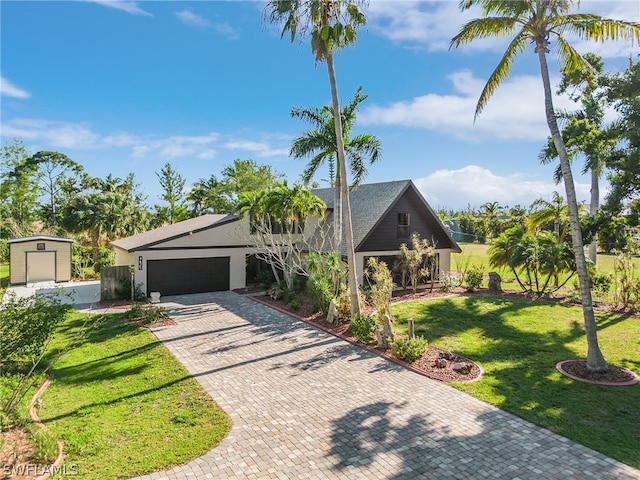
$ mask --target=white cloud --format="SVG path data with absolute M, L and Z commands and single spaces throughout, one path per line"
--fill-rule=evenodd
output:
M 425 177 L 413 180 L 415 184 L 433 208 L 442 208 L 458 210 L 466 208 L 468 204 L 473 208 L 477 208 L 484 203 L 497 201 L 503 206 L 508 206 L 512 207 L 518 204 L 527 208 L 533 201 L 539 198 L 550 199 L 554 190 L 564 196 L 564 185 L 546 181 L 528 179 L 526 175 L 518 173 L 506 175 L 495 174 L 491 170 L 475 165 L 469 165 L 459 169 L 451 170 L 446 169 L 438 170 Z M 578 201 L 588 201 L 590 184 L 575 183 Z
M 445 51 L 449 49 L 451 40 L 460 30 L 463 25 L 470 20 L 482 16 L 478 7 L 463 11 L 459 10 L 458 1 L 449 0 L 439 1 L 402 1 L 372 0 L 367 10 L 368 28 L 395 43 L 404 43 L 413 47 L 424 48 L 429 51 Z M 608 18 L 640 22 L 640 12 L 636 0 L 582 0 L 578 12 L 593 13 Z M 573 38 L 570 40 L 580 53 L 593 52 L 606 58 L 627 57 L 637 52 L 637 47 L 628 42 L 621 41 L 601 43 L 586 42 Z M 496 38 L 488 38 L 475 41 L 463 47 L 465 52 L 492 51 L 504 51 L 508 41 Z
M 103 6 L 120 10 L 133 15 L 152 16 L 152 14 L 144 10 L 140 7 L 136 1 L 118 0 L 85 0 L 91 3 L 95 3 Z
M 227 23 L 220 23 L 214 24 L 207 19 L 195 13 L 188 9 L 184 10 L 179 12 L 174 12 L 177 18 L 185 24 L 190 26 L 202 28 L 209 28 L 213 27 L 216 32 L 217 33 L 233 40 L 239 39 L 239 35 L 237 31 Z
M 3 77 L 0 77 L 0 95 L 4 96 L 23 99 L 30 97 L 30 93 L 14 85 L 7 79 Z
M 211 22 L 203 17 L 194 13 L 188 9 L 186 9 L 180 12 L 173 12 L 184 24 L 191 26 L 209 28 L 207 27 L 211 27 Z
M 2 136 L 12 138 L 21 138 L 27 140 L 43 142 L 49 146 L 62 149 L 76 148 L 81 149 L 95 148 L 96 143 L 100 142 L 100 135 L 91 131 L 89 127 L 84 124 L 76 124 L 65 122 L 55 122 L 46 120 L 34 119 L 16 119 L 2 124 Z
M 153 155 L 165 159 L 169 159 L 189 157 L 193 157 L 201 159 L 209 159 L 214 157 L 216 153 L 214 147 L 220 138 L 220 134 L 215 133 L 201 136 L 171 136 L 162 138 L 148 137 L 144 137 L 138 138 L 135 145 L 133 145 L 133 156 L 137 158 L 141 158 Z
M 288 144 L 289 138 L 271 134 L 262 134 L 262 141 L 255 141 L 256 133 L 243 133 L 243 137 L 236 135 L 213 132 L 202 135 L 142 135 L 126 132 L 116 132 L 108 134 L 95 133 L 87 123 L 76 123 L 38 119 L 13 119 L 2 124 L 2 138 L 21 138 L 27 141 L 37 143 L 48 149 L 102 150 L 119 148 L 130 149 L 132 157 L 138 159 L 153 157 L 162 159 L 195 158 L 205 160 L 214 158 L 220 150 L 243 152 L 261 157 L 288 156 L 288 149 L 278 147 L 284 143 Z
M 214 26 L 215 30 L 217 33 L 226 37 L 231 40 L 236 40 L 240 38 L 238 31 L 226 23 L 221 23 Z
M 446 95 L 428 94 L 405 101 L 396 102 L 386 106 L 374 105 L 364 108 L 358 117 L 358 123 L 365 125 L 392 125 L 425 129 L 446 133 L 465 140 L 485 138 L 489 136 L 501 139 L 545 140 L 549 134 L 545 119 L 543 93 L 541 79 L 536 76 L 516 76 L 504 82 L 493 95 L 474 124 L 474 117 L 477 101 L 486 81 L 474 77 L 470 71 L 464 70 L 450 74 L 449 79 L 453 86 L 454 93 Z M 556 97 L 554 100 L 556 109 L 574 109 L 574 104 L 567 97 Z
M 260 157 L 270 157 L 282 155 L 283 156 L 288 156 L 289 150 L 284 148 L 278 149 L 274 149 L 269 143 L 263 142 L 257 142 L 249 140 L 232 140 L 225 143 L 224 147 L 230 150 L 243 150 L 249 152 L 254 153 Z

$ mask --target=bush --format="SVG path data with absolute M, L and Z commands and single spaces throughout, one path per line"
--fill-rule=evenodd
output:
M 394 356 L 409 363 L 413 362 L 422 356 L 426 351 L 428 344 L 426 339 L 420 336 L 417 336 L 411 339 L 405 336 L 396 336 L 392 342 L 391 347 Z
M 58 448 L 56 440 L 43 430 L 34 426 L 34 427 L 30 429 L 29 442 L 33 447 L 33 454 L 34 460 L 43 464 L 51 464 L 56 460 L 58 453 Z
M 257 273 L 255 280 L 261 286 L 265 288 L 269 288 L 275 281 L 274 276 L 272 271 L 268 270 L 262 270 Z
M 297 311 L 300 309 L 301 305 L 301 301 L 299 296 L 295 296 L 288 302 L 287 303 L 288 308 L 292 310 L 293 311 Z
M 483 278 L 483 272 L 479 268 L 474 266 L 470 270 L 466 272 L 465 279 L 465 284 L 467 291 L 472 292 L 476 290 L 481 286 Z
M 351 319 L 351 333 L 357 341 L 362 343 L 367 344 L 373 341 L 373 335 L 376 323 L 374 317 L 357 314 Z
M 164 308 L 165 307 L 135 303 L 125 314 L 125 318 L 130 321 L 136 320 L 145 325 L 154 323 L 166 317 L 166 312 Z
M 125 300 L 127 299 L 131 299 L 131 279 L 127 277 L 122 279 L 119 287 L 115 289 L 116 298 Z M 142 284 L 136 284 L 134 288 L 133 295 L 133 300 L 140 301 L 146 298 L 146 294 L 142 289 Z
M 308 293 L 313 303 L 313 309 L 314 313 L 320 311 L 323 313 L 327 313 L 328 311 L 333 292 L 333 286 L 329 278 L 325 276 L 316 275 L 309 280 Z
M 462 282 L 459 272 L 449 272 L 444 274 L 443 275 L 441 281 L 441 289 L 446 292 L 449 292 L 458 287 L 461 286 Z
M 593 291 L 601 295 L 605 295 L 610 292 L 611 288 L 613 284 L 613 278 L 611 274 L 597 273 L 596 271 L 591 277 L 591 283 Z

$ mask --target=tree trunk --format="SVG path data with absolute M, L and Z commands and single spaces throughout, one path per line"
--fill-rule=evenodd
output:
M 341 257 L 342 253 L 342 242 L 343 232 L 342 226 L 343 222 L 342 213 L 342 176 L 339 168 L 337 169 L 333 187 L 334 189 L 334 209 L 333 213 L 334 243 L 334 250 L 337 255 Z M 339 166 L 341 163 L 339 158 L 336 160 Z
M 599 208 L 599 172 L 592 168 L 591 171 L 591 187 L 590 194 L 591 192 L 590 205 L 590 216 L 594 217 L 597 213 Z M 597 264 L 597 233 L 596 233 L 588 249 L 589 260 L 595 265 Z
M 557 122 L 553 105 L 549 74 L 546 58 L 547 45 L 538 43 L 536 50 L 539 60 L 544 89 L 546 118 L 558 154 L 566 192 L 571 232 L 576 265 L 578 275 L 581 298 L 588 350 L 587 355 L 587 370 L 595 372 L 603 372 L 609 370 L 598 344 L 597 333 L 597 326 L 595 321 L 589 277 L 585 258 L 582 234 L 580 226 L 575 188 L 567 152 Z
M 344 144 L 341 115 L 336 81 L 332 53 L 327 53 L 326 60 L 331 89 L 335 128 L 338 159 L 338 170 L 341 181 L 340 190 L 342 197 L 342 215 L 343 223 L 342 227 L 345 233 L 345 243 L 348 267 L 348 283 L 350 296 L 351 312 L 352 317 L 361 312 L 359 296 L 359 288 L 357 279 L 355 255 L 348 186 L 344 148 Z

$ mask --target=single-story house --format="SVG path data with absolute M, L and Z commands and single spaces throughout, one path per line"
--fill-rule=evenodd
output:
M 219 215 L 209 214 L 114 241 L 116 265 L 134 265 L 135 281 L 148 294 L 155 291 L 168 295 L 226 290 L 247 287 L 247 271 L 253 252 L 249 220 L 242 221 L 237 215 Z M 439 272 L 450 271 L 450 253 L 461 251 L 411 180 L 360 185 L 350 193 L 351 208 L 358 277 L 362 283 L 365 264 L 370 256 L 390 258 L 398 254 L 402 242 L 410 245 L 411 234 L 416 231 L 421 237 L 434 242 L 439 259 Z M 312 190 L 328 207 L 325 223 L 333 221 L 333 188 Z M 318 225 L 317 221 L 307 225 Z
M 73 239 L 43 235 L 9 239 L 8 243 L 10 251 L 10 260 L 9 264 L 10 274 L 9 284 L 23 284 L 48 281 L 61 282 L 71 281 L 72 275 L 72 249 Z

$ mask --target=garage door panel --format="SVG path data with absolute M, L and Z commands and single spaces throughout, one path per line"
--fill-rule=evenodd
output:
M 147 293 L 158 291 L 162 296 L 229 290 L 230 257 L 209 257 L 206 258 L 151 260 L 147 261 Z

